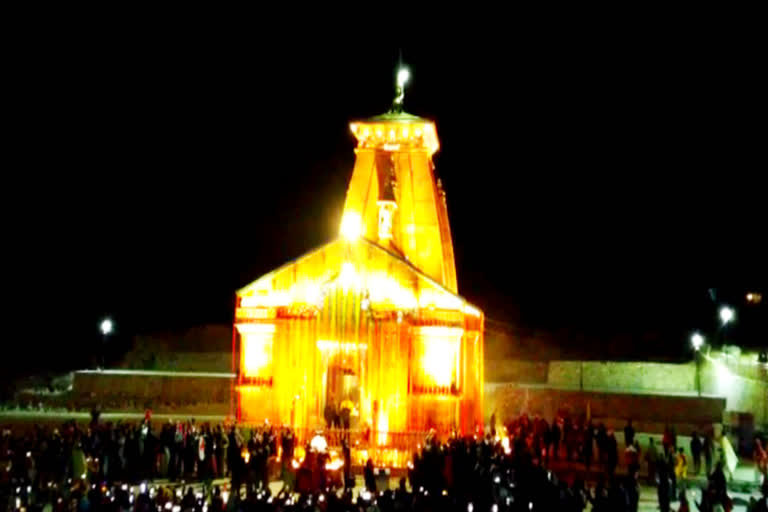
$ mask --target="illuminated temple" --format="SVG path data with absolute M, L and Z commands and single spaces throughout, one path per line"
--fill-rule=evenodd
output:
M 237 375 L 237 414 L 241 421 L 292 425 L 300 431 L 324 426 L 326 406 L 352 405 L 349 427 L 354 431 L 371 431 L 379 446 L 389 446 L 402 433 L 428 431 L 470 433 L 482 428 L 483 377 L 483 314 L 457 294 L 457 279 L 445 195 L 435 174 L 432 156 L 440 146 L 433 121 L 395 111 L 366 120 L 351 123 L 350 127 L 357 141 L 355 164 L 346 197 L 338 238 L 259 278 L 237 292 L 233 362 Z

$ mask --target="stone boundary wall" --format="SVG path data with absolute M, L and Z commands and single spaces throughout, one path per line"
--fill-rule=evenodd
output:
M 648 391 L 670 393 L 685 393 L 695 390 L 695 365 L 691 364 L 648 363 L 638 362 L 586 362 L 578 363 L 578 368 L 573 364 L 568 362 L 554 361 L 550 363 L 550 376 L 549 383 L 557 386 L 558 382 L 550 377 L 556 376 L 567 379 L 579 386 L 579 374 L 583 371 L 583 386 L 588 389 L 613 389 L 634 392 Z
M 506 422 L 526 412 L 530 415 L 539 415 L 550 421 L 560 412 L 575 418 L 584 418 L 589 414 L 594 421 L 601 421 L 611 428 L 622 429 L 628 419 L 632 419 L 637 431 L 660 434 L 666 424 L 674 424 L 679 434 L 688 435 L 695 430 L 702 431 L 722 422 L 726 402 L 725 398 L 618 393 L 552 389 L 510 384 L 486 384 L 485 395 L 485 406 L 488 417 L 495 412 L 497 422 Z
M 73 399 L 79 403 L 101 403 L 105 411 L 123 409 L 127 401 L 130 407 L 151 407 L 155 409 L 162 407 L 180 407 L 196 405 L 205 406 L 213 404 L 230 404 L 232 377 L 211 376 L 211 374 L 198 374 L 188 373 L 180 375 L 163 375 L 158 372 L 76 372 L 74 378 Z

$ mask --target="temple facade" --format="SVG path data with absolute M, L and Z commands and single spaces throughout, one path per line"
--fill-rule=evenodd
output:
M 455 263 L 445 196 L 435 173 L 432 156 L 440 148 L 434 123 L 399 111 L 349 124 L 357 141 L 355 166 L 346 197 L 338 238 L 259 278 L 237 292 L 233 362 L 237 375 L 236 393 L 240 420 L 261 422 L 265 420 L 310 430 L 325 425 L 327 413 L 344 406 L 349 414 L 350 429 L 371 432 L 378 446 L 391 446 L 401 433 L 429 431 L 469 433 L 483 428 L 483 313 L 458 295 Z

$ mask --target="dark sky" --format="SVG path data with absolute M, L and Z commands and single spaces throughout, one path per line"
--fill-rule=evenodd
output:
M 6 226 L 10 231 L 9 298 L 15 305 L 10 338 L 20 350 L 49 361 L 69 361 L 93 340 L 101 315 L 113 314 L 121 335 L 232 320 L 234 291 L 278 265 L 334 238 L 354 157 L 348 120 L 383 113 L 391 101 L 398 48 L 363 45 L 281 44 L 265 39 L 234 45 L 228 38 L 152 36 L 138 30 L 117 33 L 82 31 L 54 40 L 20 40 L 15 45 L 7 79 L 13 85 L 11 155 L 4 165 Z M 756 46 L 747 33 L 720 37 L 667 37 L 641 32 L 631 36 L 571 34 L 447 46 L 440 42 L 401 48 L 413 78 L 406 94 L 406 110 L 435 120 L 442 146 L 436 157 L 437 172 L 445 187 L 456 252 L 460 292 L 498 320 L 524 326 L 594 333 L 598 341 L 615 334 L 658 332 L 673 346 L 692 328 L 715 318 L 707 288 L 728 286 L 733 297 L 764 285 L 766 223 L 765 160 L 766 82 Z

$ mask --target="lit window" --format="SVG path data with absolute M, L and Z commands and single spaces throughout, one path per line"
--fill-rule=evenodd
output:
M 272 351 L 275 326 L 271 324 L 254 324 L 245 329 L 241 327 L 241 365 L 243 378 L 257 385 L 272 385 Z
M 412 365 L 412 379 L 414 392 L 428 394 L 457 394 L 459 389 L 461 353 L 460 349 L 463 329 L 457 328 L 434 326 L 417 328 L 414 338 L 414 347 Z

